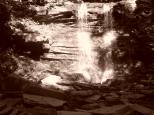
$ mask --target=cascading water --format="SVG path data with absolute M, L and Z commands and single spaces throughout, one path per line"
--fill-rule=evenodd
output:
M 80 6 L 78 8 L 77 14 L 78 22 L 79 30 L 83 31 L 87 31 L 86 30 L 84 27 L 88 26 L 87 21 L 88 12 L 87 5 L 83 2 L 81 2 Z
M 104 43 L 102 47 L 103 49 L 107 50 L 107 52 L 105 56 L 104 57 L 105 63 L 105 67 L 101 81 L 101 83 L 105 82 L 108 79 L 112 79 L 114 76 L 114 65 L 112 59 L 112 43 L 116 41 L 116 39 L 118 36 L 118 35 L 114 29 L 113 31 L 113 24 L 112 9 L 115 4 L 113 3 L 114 4 L 110 3 L 107 3 L 109 4 L 104 4 L 103 7 L 104 19 L 104 23 L 103 25 L 105 29 L 103 29 L 107 32 L 103 35 L 102 40 L 103 38 L 103 43 Z M 127 2 L 124 4 L 128 5 L 127 4 L 129 5 L 131 9 L 129 10 L 134 11 L 136 7 L 136 0 L 126 0 L 123 2 Z
M 77 72 L 82 73 L 86 81 L 94 83 L 102 83 L 106 81 L 108 79 L 112 79 L 114 76 L 114 67 L 112 59 L 112 45 L 114 41 L 115 43 L 117 36 L 117 34 L 115 30 L 113 30 L 113 24 L 112 9 L 115 4 L 116 3 L 105 3 L 103 6 L 104 21 L 103 26 L 104 30 L 104 34 L 102 37 L 102 39 L 103 43 L 101 47 L 106 51 L 106 53 L 104 57 L 105 65 L 104 63 L 105 68 L 103 72 L 102 71 L 98 66 L 97 64 L 98 62 L 97 57 L 98 55 L 96 51 L 94 51 L 94 47 L 95 48 L 89 32 L 88 31 L 88 25 L 87 20 L 88 12 L 86 4 L 83 2 L 82 2 L 79 7 L 77 17 L 78 15 L 78 24 L 79 28 L 77 33 L 78 45 L 80 53 L 79 52 L 78 61 L 79 59 L 78 65 Z
M 105 62 L 105 67 L 101 81 L 101 83 L 105 82 L 108 79 L 112 79 L 114 76 L 114 65 L 112 59 L 112 43 L 116 41 L 116 39 L 118 36 L 118 35 L 114 29 L 113 31 L 113 24 L 112 9 L 115 4 L 110 3 L 108 4 L 104 4 L 103 7 L 104 19 L 104 23 L 103 25 L 105 29 L 103 29 L 107 32 L 103 35 L 102 40 L 103 38 L 103 43 L 104 43 L 102 47 L 103 47 L 103 49 L 107 50 L 107 52 L 104 58 Z M 129 6 L 131 11 L 134 11 L 136 7 L 136 0 L 124 0 L 125 4 Z
M 103 36 L 102 38 L 103 42 L 102 48 L 106 50 L 106 53 L 104 57 L 105 64 L 104 67 L 105 65 L 104 69 L 105 68 L 102 76 L 101 83 L 105 82 L 108 79 L 112 79 L 114 76 L 114 67 L 112 59 L 112 43 L 116 40 L 117 36 L 116 30 L 115 32 L 113 29 L 113 23 L 112 12 L 112 8 L 114 4 L 110 3 L 111 4 L 104 4 L 103 6 L 104 18 L 104 22 L 103 27 L 104 25 L 104 31 L 106 31 L 106 32 Z
M 136 7 L 136 0 L 126 0 L 126 4 L 129 4 L 131 8 L 132 11 L 134 11 Z
M 114 28 L 113 27 L 113 23 L 112 12 L 112 8 L 114 4 L 112 3 L 107 3 L 103 4 L 103 10 L 104 18 L 104 22 L 103 27 L 107 30 Z
M 89 65 L 92 65 L 93 61 L 93 58 L 91 53 L 92 49 L 92 47 L 93 47 L 90 39 L 90 35 L 87 31 L 87 29 L 86 29 L 88 25 L 87 22 L 87 7 L 85 3 L 83 2 L 82 2 L 78 9 L 77 15 L 78 19 L 78 28 L 79 28 L 77 33 L 78 45 L 80 53 L 78 57 L 78 66 L 77 70 L 78 72 L 83 74 L 85 78 L 85 80 L 89 82 L 90 80 L 91 82 L 91 78 L 89 74 L 87 68 L 88 70 Z
M 131 12 L 134 11 L 136 8 L 136 1 L 138 0 L 122 0 L 120 3 L 124 4 L 126 8 L 127 7 Z
M 90 82 L 97 83 L 95 82 L 100 82 L 100 79 L 98 79 L 98 75 L 96 75 L 97 70 L 95 69 L 97 69 L 96 64 L 96 52 L 94 52 L 94 46 L 92 41 L 91 38 L 90 32 L 88 32 L 89 26 L 88 28 L 87 18 L 88 12 L 86 4 L 83 2 L 82 2 L 78 9 L 78 15 L 77 13 L 78 20 L 78 24 L 79 28 L 77 33 L 78 45 L 80 53 L 78 57 L 78 66 L 77 71 L 78 73 L 82 73 L 84 77 L 85 81 Z
M 80 53 L 79 52 L 78 61 L 79 59 L 77 71 L 78 73 L 82 73 L 86 81 L 94 83 L 102 83 L 109 79 L 113 78 L 114 74 L 114 68 L 111 56 L 112 50 L 112 42 L 114 42 L 117 36 L 116 32 L 112 29 L 113 27 L 112 8 L 114 4 L 111 3 L 103 5 L 104 21 L 103 28 L 104 26 L 104 31 L 106 31 L 102 38 L 103 42 L 102 48 L 106 50 L 107 52 L 104 58 L 105 62 L 105 69 L 103 73 L 96 63 L 98 63 L 96 50 L 95 52 L 94 49 L 94 45 L 89 32 L 88 31 L 88 27 L 87 18 L 88 12 L 86 4 L 83 2 L 82 2 L 78 10 L 78 15 L 77 13 L 78 19 L 78 24 L 79 28 L 77 33 L 78 45 Z
M 104 34 L 103 39 L 104 42 L 103 47 L 106 51 L 107 49 L 107 52 L 104 57 L 105 64 L 104 67 L 105 65 L 104 69 L 105 68 L 102 76 L 101 83 L 105 82 L 107 79 L 112 79 L 114 76 L 114 65 L 112 59 L 112 43 L 116 40 L 117 36 L 117 33 L 115 31 L 111 30 L 108 31 L 108 32 Z

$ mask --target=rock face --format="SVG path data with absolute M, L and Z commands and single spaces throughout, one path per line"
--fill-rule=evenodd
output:
M 79 112 L 67 111 L 57 111 L 57 115 L 93 115 L 91 113 L 85 112 Z
M 123 30 L 123 32 L 117 39 L 117 45 L 113 51 L 113 58 L 117 66 L 118 64 L 121 69 L 120 65 L 126 65 L 126 69 L 123 68 L 126 73 L 127 70 L 127 76 L 129 76 L 133 75 L 134 77 L 137 76 L 143 79 L 143 75 L 145 76 L 144 78 L 147 79 L 147 74 L 154 75 L 151 69 L 153 66 L 154 60 L 153 62 L 154 54 L 154 39 L 153 41 L 154 35 L 154 29 L 153 27 L 154 23 L 153 18 L 154 20 L 154 9 L 152 5 L 153 5 L 154 1 L 152 0 L 137 0 L 136 2 L 136 6 L 135 10 L 131 12 L 126 8 L 124 4 L 120 3 L 114 6 L 113 12 L 113 16 L 115 20 L 116 26 L 115 28 L 122 30 Z M 119 20 L 119 16 L 121 19 L 123 20 Z M 142 63 L 138 65 L 138 63 Z M 119 67 L 114 67 L 117 68 Z
M 64 105 L 65 103 L 65 101 L 59 100 L 55 98 L 47 97 L 39 96 L 35 95 L 31 95 L 25 94 L 23 96 L 26 103 L 35 104 L 46 105 L 54 107 L 60 107 Z
M 14 61 L 13 57 L 10 57 L 12 56 L 7 53 L 3 53 L 1 54 L 0 55 L 0 64 L 1 62 L 0 67 L 0 73 L 6 75 L 13 73 L 17 68 L 17 64 L 15 60 Z
M 1 45 L 0 49 L 4 49 L 8 48 L 10 44 L 11 30 L 8 24 L 8 22 L 10 19 L 10 14 L 9 7 L 6 5 L 2 3 L 0 3 L 0 31 L 1 35 L 0 42 L 0 47 Z
M 0 23 L 4 23 L 10 20 L 10 16 L 9 7 L 2 3 L 0 5 L 0 14 L 1 18 L 0 19 Z
M 72 87 L 67 91 L 60 91 L 57 89 L 44 89 L 38 85 L 27 82 L 25 83 L 19 80 L 13 84 L 14 78 L 6 79 L 6 82 L 14 86 L 5 87 L 9 89 L 3 92 L 11 97 L 12 97 L 12 93 L 16 93 L 18 89 L 20 94 L 19 101 L 12 103 L 16 100 L 11 98 L 11 102 L 7 101 L 6 95 L 0 95 L 0 114 L 5 115 L 3 114 L 9 115 L 9 113 L 13 114 L 40 115 L 44 114 L 45 115 L 105 115 L 136 115 L 153 114 L 153 110 L 149 108 L 153 108 L 153 91 L 151 91 L 149 84 L 153 84 L 149 78 L 145 84 L 129 83 L 121 80 L 117 81 L 108 87 L 104 86 L 100 84 L 93 84 L 75 83 L 80 80 L 83 76 L 83 75 L 79 73 L 73 74 L 55 72 L 56 75 L 50 72 L 56 64 L 55 64 L 49 69 L 50 75 L 44 79 L 42 79 L 42 83 L 49 85 L 53 84 L 60 86 L 54 81 L 61 82 L 66 80 L 70 81 L 66 83 L 61 83 L 61 86 L 67 86 Z M 116 65 L 118 69 L 128 74 L 130 69 L 133 74 L 137 71 L 144 75 L 148 73 L 153 72 L 153 68 L 151 67 L 152 57 L 151 47 L 147 47 L 150 41 L 153 37 L 153 26 L 150 25 L 153 23 L 152 17 L 153 15 L 153 8 L 149 6 L 149 10 L 145 12 L 141 4 L 144 2 L 139 2 L 137 8 L 133 13 L 126 10 L 128 9 L 123 10 L 124 6 L 123 5 L 115 7 L 114 13 L 122 18 L 122 23 L 119 23 L 121 27 L 117 28 L 123 29 L 124 33 L 121 33 L 117 41 L 117 45 L 114 52 L 115 54 L 114 60 L 116 61 Z M 28 42 L 29 44 L 24 41 L 17 40 L 14 44 L 17 43 L 19 44 L 14 47 L 17 49 L 22 48 L 20 52 L 32 51 L 34 55 L 39 53 L 38 50 L 41 50 L 41 43 Z M 71 54 L 77 52 L 77 47 L 69 47 L 58 45 L 54 47 L 52 51 L 56 54 L 62 55 L 62 53 L 65 55 Z M 11 73 L 17 68 L 11 66 L 15 62 L 9 63 L 6 61 L 2 61 L 8 58 L 4 58 L 1 62 L 2 67 L 0 67 L 0 71 L 7 71 Z M 68 43 L 70 38 L 73 37 L 66 36 L 65 42 Z M 55 38 L 63 42 L 63 38 L 60 36 Z M 148 62 L 144 55 L 149 53 L 148 58 Z M 143 105 L 138 106 L 138 105 L 133 103 L 144 103 Z M 68 30 L 63 26 L 68 32 L 72 31 L 72 28 L 68 29 Z M 144 102 L 147 98 L 149 99 L 146 105 Z M 61 35 L 67 35 L 66 31 Z M 59 28 L 58 27 L 58 31 L 63 29 Z M 23 27 L 19 25 L 19 29 Z M 149 71 L 141 71 L 145 69 Z M 72 14 L 67 16 L 69 18 Z M 127 22 L 127 25 L 123 25 Z M 59 56 L 53 56 L 57 58 Z M 124 75 L 122 72 L 122 78 Z M 137 77 L 136 81 L 139 80 Z M 63 18 L 63 13 L 61 14 Z M 59 17 L 60 19 L 59 15 L 55 15 Z M 151 100 L 148 98 L 151 97 Z M 119 24 L 117 21 L 117 25 Z M 59 51 L 63 50 L 63 52 Z M 123 84 L 120 83 L 123 82 Z M 12 89 L 12 91 L 9 90 Z
M 99 2 L 104 3 L 113 2 L 117 2 L 122 0 L 82 0 L 85 2 L 94 2 L 98 3 Z

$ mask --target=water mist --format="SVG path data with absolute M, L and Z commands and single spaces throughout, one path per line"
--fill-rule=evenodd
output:
M 98 76 L 99 76 L 98 73 L 99 73 L 97 69 L 99 68 L 96 65 L 96 52 L 94 52 L 94 45 L 92 40 L 91 39 L 91 35 L 89 31 L 88 33 L 89 27 L 89 26 L 87 22 L 88 11 L 87 8 L 86 4 L 83 2 L 82 2 L 78 9 L 78 15 L 77 13 L 78 21 L 78 28 L 79 28 L 77 33 L 78 45 L 80 53 L 79 52 L 78 61 L 78 66 L 77 71 L 78 73 L 82 73 L 86 82 L 91 82 L 93 83 L 100 82 L 100 80 Z
M 104 57 L 105 64 L 104 65 L 105 67 L 103 68 L 105 68 L 102 75 L 101 82 L 102 83 L 109 79 L 113 79 L 114 75 L 114 65 L 112 59 L 112 45 L 114 41 L 115 43 L 117 36 L 116 30 L 115 32 L 113 29 L 113 24 L 112 9 L 114 5 L 115 4 L 109 3 L 111 4 L 105 4 L 103 5 L 104 17 L 104 23 L 103 25 L 105 33 L 102 37 L 103 43 L 101 47 L 105 50 L 106 50 L 106 53 Z

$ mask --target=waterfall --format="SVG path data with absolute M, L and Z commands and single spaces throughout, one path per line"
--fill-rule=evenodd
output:
M 126 3 L 130 5 L 132 11 L 134 11 L 136 7 L 136 0 L 126 0 Z
M 107 3 L 103 5 L 104 21 L 103 28 L 105 28 L 107 30 L 112 29 L 113 24 L 112 11 L 113 4 L 109 3 Z
M 90 82 L 94 82 L 92 83 L 99 82 L 101 81 L 98 79 L 97 70 L 95 70 L 99 67 L 96 67 L 96 52 L 94 52 L 94 45 L 92 40 L 91 39 L 91 35 L 89 31 L 88 33 L 89 27 L 87 21 L 88 12 L 86 4 L 83 2 L 82 2 L 79 7 L 78 10 L 77 14 L 78 20 L 78 30 L 77 35 L 79 51 L 80 51 L 78 58 L 78 66 L 77 71 L 78 73 L 82 73 L 84 77 L 85 81 Z
M 96 51 L 94 51 L 95 46 L 94 45 L 93 41 L 91 40 L 91 36 L 90 32 L 88 32 L 89 27 L 87 22 L 88 10 L 86 5 L 83 1 L 79 6 L 77 14 L 78 20 L 78 26 L 77 37 L 79 50 L 78 61 L 77 71 L 78 73 L 82 73 L 84 77 L 87 82 L 98 83 L 102 83 L 106 81 L 108 79 L 112 79 L 114 75 L 114 66 L 112 60 L 112 43 L 116 40 L 117 36 L 116 30 L 115 32 L 113 29 L 113 23 L 112 12 L 112 8 L 114 5 L 114 3 L 107 3 L 103 5 L 104 20 L 104 24 L 103 25 L 105 34 L 102 37 L 103 45 L 102 43 L 102 48 L 106 50 L 107 52 L 104 57 L 105 62 L 105 68 L 103 72 L 102 71 L 98 66 L 98 59 L 97 57 L 98 55 Z
M 105 64 L 104 67 L 105 65 L 104 69 L 105 68 L 102 76 L 101 83 L 105 82 L 106 80 L 111 79 L 114 77 L 114 65 L 112 59 L 112 43 L 115 42 L 116 38 L 117 38 L 117 34 L 116 31 L 112 30 L 108 30 L 110 31 L 106 32 L 102 38 L 103 38 L 103 47 L 106 51 L 107 49 L 107 51 L 104 57 Z
M 103 25 L 105 33 L 102 38 L 103 40 L 103 44 L 102 48 L 106 50 L 107 50 L 107 52 L 104 57 L 105 64 L 104 71 L 102 76 L 101 83 L 102 83 L 109 79 L 113 79 L 114 75 L 114 65 L 112 59 L 112 45 L 114 41 L 115 43 L 117 36 L 118 38 L 118 35 L 114 29 L 113 30 L 113 25 L 114 21 L 112 15 L 112 9 L 115 4 L 113 3 L 107 3 L 109 4 L 104 4 L 103 7 L 104 19 L 104 23 Z M 124 4 L 128 4 L 130 7 L 132 11 L 134 11 L 136 7 L 136 0 L 126 0 L 123 2 L 127 2 Z
M 86 4 L 83 2 L 82 2 L 79 7 L 78 10 L 77 14 L 78 22 L 78 29 L 77 33 L 78 47 L 80 52 L 78 58 L 77 72 L 82 73 L 84 76 L 86 81 L 90 82 L 91 81 L 91 77 L 88 71 L 89 66 L 91 66 L 93 62 L 93 58 L 92 53 L 91 51 L 93 50 L 92 41 L 90 39 L 90 33 L 87 32 L 87 25 L 88 27 L 87 20 L 87 16 L 88 12 Z
M 137 5 L 136 6 L 136 1 L 138 0 L 122 0 L 120 3 L 124 4 L 126 8 L 127 8 L 132 12 L 135 10 Z
M 84 26 L 88 26 L 87 21 L 88 12 L 87 5 L 83 2 L 82 1 L 78 8 L 77 15 L 78 21 L 78 25 L 80 30 L 85 28 L 84 27 Z M 83 29 L 83 31 L 84 31 L 84 30 Z
M 112 12 L 112 8 L 114 4 L 110 4 L 112 3 L 108 4 L 104 4 L 103 6 L 104 18 L 104 23 L 103 25 L 105 33 L 102 38 L 103 42 L 102 48 L 106 50 L 107 51 L 104 57 L 105 64 L 104 67 L 105 65 L 104 69 L 105 68 L 102 76 L 101 83 L 105 82 L 108 79 L 112 79 L 114 76 L 114 65 L 112 59 L 112 43 L 115 42 L 116 38 L 117 38 L 117 34 L 116 31 L 113 30 L 113 21 Z
M 104 23 L 103 25 L 105 33 L 102 38 L 103 39 L 103 43 L 102 48 L 106 50 L 107 52 L 104 57 L 105 64 L 104 71 L 102 76 L 101 83 L 102 83 L 109 79 L 113 79 L 114 75 L 114 64 L 112 60 L 112 44 L 117 40 L 115 39 L 119 36 L 118 35 L 114 29 L 113 28 L 114 21 L 112 15 L 112 9 L 115 4 L 113 3 L 107 3 L 109 4 L 104 4 L 103 7 L 104 19 Z M 126 0 L 124 1 L 126 5 L 129 4 L 127 5 L 131 8 L 130 10 L 134 11 L 136 7 L 136 0 Z

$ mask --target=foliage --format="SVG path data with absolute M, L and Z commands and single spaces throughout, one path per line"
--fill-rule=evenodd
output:
M 0 54 L 0 74 L 5 75 L 5 76 L 10 74 L 14 72 L 18 67 L 16 62 L 13 57 L 13 55 L 9 52 L 11 51 L 6 51 L 8 52 L 4 52 Z
M 153 67 L 154 61 L 153 62 L 154 56 L 154 49 L 153 51 L 154 45 L 154 39 L 153 41 L 154 36 L 153 31 L 154 33 L 154 24 L 153 20 L 154 14 L 154 10 L 152 6 L 150 5 L 154 2 L 149 0 L 147 1 L 141 0 L 137 0 L 137 5 L 136 9 L 132 12 L 131 12 L 122 4 L 118 4 L 114 7 L 113 14 L 115 20 L 116 26 L 115 28 L 121 30 L 119 31 L 123 31 L 121 35 L 119 36 L 117 40 L 117 44 L 114 49 L 113 52 L 113 59 L 116 64 L 115 68 L 122 71 L 122 67 L 125 71 L 128 71 L 127 78 L 130 79 L 134 78 L 132 79 L 135 81 L 143 79 L 149 79 L 149 76 L 152 76 L 153 79 L 154 73 L 151 71 Z M 122 65 L 126 65 L 127 65 L 125 70 Z M 117 65 L 121 65 L 122 66 L 118 69 Z
M 5 2 L 0 4 L 0 31 L 1 35 L 0 44 L 0 51 L 3 52 L 6 50 L 11 49 L 13 49 L 14 53 L 20 53 L 20 55 L 22 54 L 27 55 L 35 59 L 39 59 L 40 57 L 47 49 L 44 49 L 43 43 L 46 41 L 38 39 L 40 41 L 32 40 L 33 38 L 32 36 L 29 40 L 25 35 L 27 36 L 36 34 L 39 36 L 41 33 L 35 31 L 38 30 L 40 29 L 36 29 L 37 27 L 34 27 L 35 24 L 33 24 L 32 21 L 28 20 L 29 21 L 24 20 L 20 22 L 20 21 L 19 17 L 25 18 L 28 16 L 31 16 L 24 10 L 26 10 L 31 13 L 32 13 L 32 11 L 28 9 L 28 5 L 26 4 L 13 1 L 8 1 L 10 2 Z M 31 23 L 30 25 L 27 25 L 30 21 Z M 21 15 L 18 15 L 18 13 L 21 13 Z M 25 23 L 25 25 L 23 21 L 27 21 Z M 29 27 L 33 27 L 32 29 Z M 32 30 L 34 29 L 36 30 L 34 31 Z M 32 26 L 31 26 L 32 24 L 34 25 Z M 42 35 L 41 38 L 43 38 Z M 15 18 L 17 18 L 18 16 L 18 19 Z M 10 10 L 11 8 L 11 12 Z M 37 26 L 39 27 L 41 26 Z M 41 30 L 40 32 L 42 32 Z M 45 34 L 44 36 L 46 36 Z

